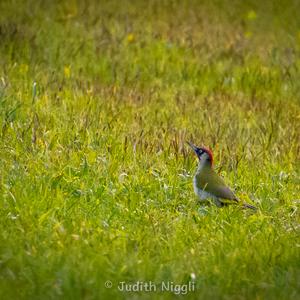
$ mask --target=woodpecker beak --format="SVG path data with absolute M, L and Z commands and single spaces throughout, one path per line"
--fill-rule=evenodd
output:
M 201 160 L 201 153 L 200 155 L 201 148 L 200 148 L 196 146 L 192 143 L 187 141 L 187 144 L 193 149 L 199 160 Z
M 197 155 L 197 151 L 198 147 L 197 147 L 193 144 L 192 143 L 187 141 L 187 143 L 195 152 Z

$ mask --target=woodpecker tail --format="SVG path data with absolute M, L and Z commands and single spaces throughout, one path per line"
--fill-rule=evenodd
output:
M 257 210 L 257 208 L 256 207 L 252 205 L 247 203 L 243 203 L 242 206 L 244 208 L 248 208 L 253 210 Z

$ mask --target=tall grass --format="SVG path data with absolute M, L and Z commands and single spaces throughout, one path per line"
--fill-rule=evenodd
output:
M 0 2 L 0 227 L 0 299 L 173 299 L 180 296 L 168 291 L 121 292 L 118 288 L 119 283 L 154 282 L 158 287 L 163 281 L 178 284 L 195 283 L 195 290 L 181 296 L 189 299 L 296 299 L 299 295 L 300 262 L 299 219 L 300 63 L 300 20 L 296 15 L 300 9 L 298 1 L 266 1 L 260 4 L 256 1 L 73 1 L 13 1 Z M 255 215 L 235 208 L 201 207 L 193 193 L 192 178 L 197 159 L 184 143 L 188 140 L 211 147 L 215 156 L 215 167 L 240 197 L 255 204 L 260 209 Z M 110 280 L 113 287 L 104 286 Z

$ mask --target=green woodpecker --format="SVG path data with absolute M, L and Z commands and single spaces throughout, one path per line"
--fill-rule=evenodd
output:
M 209 149 L 202 147 L 198 147 L 188 141 L 189 146 L 193 149 L 199 159 L 198 166 L 196 173 L 193 180 L 193 184 L 195 193 L 199 198 L 201 202 L 210 199 L 219 207 L 229 204 L 233 203 L 242 205 L 242 207 L 247 208 L 256 209 L 256 207 L 246 203 L 241 203 L 231 190 L 225 183 L 221 177 L 215 172 L 212 165 L 213 161 L 212 153 Z

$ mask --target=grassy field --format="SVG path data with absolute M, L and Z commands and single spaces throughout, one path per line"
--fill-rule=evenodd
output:
M 220 1 L 79 1 L 41 1 L 1 0 L 0 8 L 0 299 L 283 299 L 295 299 L 300 296 L 300 241 L 299 237 L 300 169 L 300 1 Z M 219 209 L 215 207 L 201 207 L 193 193 L 192 178 L 197 163 L 196 158 L 186 144 L 187 140 L 210 147 L 215 154 L 215 167 L 240 198 L 256 205 L 259 209 L 256 214 L 233 207 Z M 152 283 L 158 290 L 120 291 L 121 284 Z M 182 286 L 181 292 L 161 290 L 162 283 Z M 184 291 L 184 284 L 193 284 L 194 291 Z

